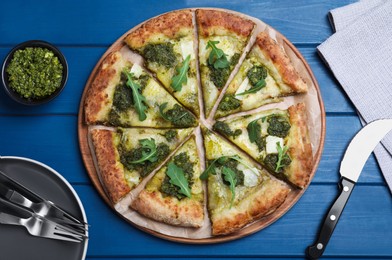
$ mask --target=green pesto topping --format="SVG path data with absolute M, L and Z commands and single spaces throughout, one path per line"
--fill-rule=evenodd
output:
M 230 73 L 233 68 L 238 62 L 240 56 L 241 55 L 237 53 L 232 56 L 232 57 L 230 61 L 230 66 L 225 67 L 221 68 L 221 67 L 216 68 L 213 64 L 208 63 L 208 66 L 210 70 L 210 79 L 218 89 L 219 89 L 223 88 L 230 74 Z
M 156 168 L 170 153 L 170 149 L 168 145 L 163 143 L 159 143 L 156 147 L 156 150 L 154 155 L 156 159 L 152 160 L 145 160 L 141 161 L 143 157 L 147 157 L 145 155 L 150 153 L 146 150 L 146 146 L 141 145 L 137 148 L 129 150 L 122 145 L 118 146 L 118 150 L 120 155 L 120 161 L 128 170 L 132 171 L 134 170 L 139 172 L 142 177 L 146 176 Z M 136 164 L 135 161 L 140 161 Z
M 155 62 L 167 68 L 175 67 L 177 60 L 173 49 L 173 45 L 170 43 L 160 43 L 158 44 L 149 44 L 145 47 L 143 51 L 143 55 L 149 63 L 150 62 Z
M 196 122 L 196 120 L 194 116 L 187 110 L 181 106 L 177 104 L 176 104 L 170 109 L 165 112 L 163 111 L 166 109 L 167 103 L 167 101 L 159 106 L 159 110 L 161 115 L 165 120 L 169 121 L 174 125 L 178 127 L 187 127 L 194 126 Z
M 247 72 L 247 76 L 251 85 L 254 86 L 258 85 L 261 80 L 263 80 L 264 81 L 267 77 L 268 73 L 266 68 L 263 66 L 254 66 Z
M 166 131 L 163 136 L 164 136 L 167 141 L 170 142 L 174 140 L 177 136 L 177 132 L 175 130 L 171 129 L 171 130 Z
M 194 164 L 190 160 L 188 155 L 184 152 L 175 156 L 172 162 L 169 163 L 169 167 L 171 163 L 172 164 L 170 168 L 168 167 L 166 171 L 166 175 L 163 181 L 161 186 L 160 191 L 166 195 L 176 197 L 181 200 L 186 197 L 190 197 L 190 191 L 189 187 L 191 187 L 193 183 L 193 179 L 194 169 L 193 171 Z M 168 176 L 174 174 L 175 171 L 180 177 L 178 181 L 173 181 L 174 178 Z M 187 186 L 188 190 L 184 187 Z M 184 179 L 181 175 L 183 175 Z
M 285 116 L 284 116 L 276 114 L 270 116 L 266 119 L 269 124 L 267 131 L 269 135 L 275 136 L 283 138 L 287 136 L 291 126 L 288 120 Z
M 286 152 L 285 155 L 281 157 L 279 165 L 278 166 L 279 156 L 278 154 L 267 154 L 263 161 L 264 165 L 268 170 L 278 173 L 284 173 L 284 168 L 289 165 L 290 165 L 291 161 L 290 157 L 289 157 Z
M 235 96 L 231 94 L 225 94 L 223 98 L 218 107 L 218 110 L 225 111 L 229 111 L 237 109 L 241 106 L 241 101 L 235 98 Z
M 227 123 L 221 121 L 217 121 L 213 126 L 213 130 L 214 130 L 219 133 L 226 136 L 230 137 L 230 136 L 234 138 L 238 136 L 242 133 L 242 131 L 241 129 L 237 129 L 234 131 L 231 129 L 230 128 Z
M 31 99 L 40 99 L 48 96 L 55 92 L 60 87 L 63 75 L 63 66 L 53 52 L 45 48 L 33 47 L 28 47 L 22 50 L 17 50 L 14 54 L 6 70 L 8 77 L 10 87 L 24 98 Z
M 255 143 L 260 151 L 261 151 L 265 150 L 266 146 L 266 137 L 262 137 L 261 134 L 261 125 L 257 122 L 261 119 L 264 123 L 265 118 L 261 118 L 254 120 L 248 124 L 247 128 L 248 134 L 249 139 L 251 143 Z
M 131 108 L 133 107 L 133 105 L 132 90 L 124 84 L 120 84 L 116 86 L 113 97 L 113 105 L 117 111 L 122 112 L 126 111 Z

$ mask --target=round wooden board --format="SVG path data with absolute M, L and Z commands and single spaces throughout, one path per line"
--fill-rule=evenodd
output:
M 314 88 L 317 95 L 317 102 L 319 106 L 320 115 L 318 115 L 320 133 L 316 133 L 319 137 L 318 144 L 318 148 L 314 151 L 313 166 L 309 182 L 307 186 L 303 189 L 293 189 L 289 194 L 285 201 L 275 212 L 252 223 L 233 234 L 222 236 L 213 236 L 208 238 L 196 239 L 170 236 L 157 231 L 142 227 L 134 223 L 117 212 L 114 208 L 101 183 L 95 167 L 88 140 L 88 127 L 85 122 L 84 117 L 84 106 L 87 90 L 95 76 L 104 58 L 112 52 L 119 50 L 126 45 L 123 40 L 128 34 L 142 25 L 146 21 L 131 29 L 124 34 L 114 42 L 102 56 L 92 71 L 87 81 L 81 100 L 79 108 L 78 125 L 78 132 L 79 144 L 82 158 L 88 174 L 93 184 L 103 199 L 113 210 L 117 214 L 134 226 L 145 232 L 170 241 L 194 244 L 202 244 L 219 243 L 233 240 L 241 238 L 259 231 L 273 223 L 287 212 L 300 198 L 306 190 L 313 178 L 317 169 L 321 156 L 324 144 L 325 134 L 325 113 L 324 106 L 318 84 L 308 64 L 301 54 L 290 41 L 277 31 L 268 25 L 268 28 L 274 32 L 282 41 L 285 49 L 291 51 L 303 66 Z M 256 18 L 252 17 L 231 10 L 212 8 L 196 8 L 198 9 L 215 9 L 233 13 L 260 23 L 265 24 Z M 190 10 L 197 10 L 194 7 Z

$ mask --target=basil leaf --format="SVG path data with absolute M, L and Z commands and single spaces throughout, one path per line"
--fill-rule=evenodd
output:
M 157 161 L 158 157 L 157 156 L 157 148 L 155 143 L 155 139 L 151 138 L 152 139 L 143 139 L 139 140 L 139 142 L 141 145 L 143 149 L 142 152 L 142 156 L 140 159 L 133 161 L 132 161 L 129 163 L 135 164 L 144 163 L 142 162 L 148 161 L 153 162 Z
M 284 167 L 284 165 L 282 165 L 282 160 L 289 155 L 287 155 L 288 146 L 285 146 L 281 147 L 280 142 L 277 142 L 276 145 L 277 145 L 278 155 L 278 160 L 276 164 L 275 172 L 279 172 L 277 171 L 281 170 L 279 169 Z
M 172 78 L 171 86 L 174 90 L 175 91 L 181 91 L 183 85 L 187 84 L 187 75 L 189 67 L 190 60 L 190 56 L 189 54 L 183 62 L 181 67 L 177 68 L 176 67 L 177 73 L 177 75 Z
M 235 197 L 235 187 L 237 183 L 237 177 L 234 171 L 229 168 L 225 166 L 223 166 L 222 171 L 225 180 L 230 183 L 230 188 L 232 195 L 232 197 L 230 207 L 231 208 L 233 204 Z
M 141 91 L 141 86 L 134 81 L 133 82 L 132 76 L 133 78 L 133 73 L 131 73 L 123 69 L 123 73 L 126 75 L 127 79 L 126 85 L 132 89 L 132 94 L 135 107 L 136 110 L 138 114 L 139 118 L 140 121 L 144 121 L 147 117 L 145 111 L 147 108 L 146 104 L 145 106 L 146 98 L 140 93 Z
M 170 183 L 180 188 L 180 193 L 181 193 L 189 198 L 191 198 L 191 190 L 190 190 L 188 181 L 183 170 L 174 163 L 171 161 L 168 165 L 167 175 L 170 177 Z
M 261 80 L 257 82 L 255 86 L 253 86 L 249 89 L 241 93 L 235 95 L 237 96 L 242 95 L 249 94 L 257 92 L 266 86 L 266 81 L 263 79 L 261 79 Z
M 215 69 L 217 69 L 221 68 L 221 69 L 229 67 L 230 65 L 229 61 L 228 61 L 226 56 L 227 56 L 223 51 L 216 46 L 219 42 L 220 41 L 213 41 L 209 40 L 207 44 L 206 49 L 211 48 L 211 52 L 210 52 L 208 60 L 208 64 L 213 65 Z

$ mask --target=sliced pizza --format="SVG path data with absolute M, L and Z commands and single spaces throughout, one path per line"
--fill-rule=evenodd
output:
M 285 200 L 290 190 L 288 185 L 270 176 L 266 171 L 258 169 L 252 162 L 243 156 L 239 155 L 238 151 L 227 142 L 209 130 L 204 130 L 204 141 L 206 153 L 207 167 L 201 176 L 202 179 L 207 179 L 208 195 L 208 209 L 212 226 L 212 235 L 223 235 L 235 232 L 250 223 L 262 217 L 273 213 Z
M 100 178 L 104 188 L 112 202 L 116 203 L 140 183 L 142 179 L 148 175 L 158 167 L 185 139 L 194 129 L 172 129 L 168 130 L 145 128 L 147 129 L 137 128 L 120 128 L 116 131 L 109 129 L 96 128 L 90 130 L 90 134 Z
M 173 156 L 147 183 L 145 187 L 139 194 L 137 198 L 132 202 L 131 207 L 143 215 L 155 220 L 176 226 L 193 227 L 197 228 L 201 227 L 204 221 L 204 208 L 203 204 L 204 198 L 203 186 L 200 178 L 201 168 L 195 139 L 193 135 Z
M 196 12 L 196 21 L 198 29 L 199 39 L 199 63 L 201 82 L 203 91 L 205 114 L 207 118 L 209 115 L 228 79 L 233 69 L 237 63 L 247 43 L 255 25 L 254 22 L 234 14 L 216 10 L 197 9 Z
M 276 109 L 267 110 L 250 115 L 237 117 L 223 121 L 218 121 L 214 124 L 213 129 L 226 137 L 256 160 L 272 173 L 287 180 L 296 186 L 302 188 L 308 184 L 310 177 L 312 166 L 312 149 L 308 133 L 306 110 L 304 103 L 291 106 L 286 110 Z
M 199 116 L 198 86 L 197 79 L 196 58 L 194 45 L 195 39 L 195 35 L 193 23 L 193 15 L 191 10 L 181 10 L 164 14 L 148 21 L 125 37 L 126 44 L 133 50 L 139 53 L 144 59 L 148 68 L 155 73 L 157 78 L 161 81 L 164 87 L 171 93 L 185 106 Z
M 176 127 L 189 127 L 197 125 L 197 120 L 193 114 L 185 108 L 137 64 L 133 64 L 124 57 L 121 52 L 117 51 L 110 54 L 105 58 L 97 72 L 95 77 L 88 91 L 85 106 L 85 119 L 88 124 L 100 124 L 125 127 L 135 126 L 161 128 Z
M 215 117 L 217 118 L 237 112 L 250 110 L 259 107 L 268 103 L 279 101 L 281 97 L 291 95 L 307 92 L 307 85 L 300 76 L 282 47 L 273 39 L 269 36 L 268 32 L 261 32 L 256 38 L 256 42 L 241 65 L 239 70 L 229 85 L 218 107 Z

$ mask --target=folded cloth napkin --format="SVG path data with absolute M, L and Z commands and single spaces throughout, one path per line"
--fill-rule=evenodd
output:
M 324 42 L 317 47 L 319 53 L 331 70 L 355 106 L 361 118 L 361 122 L 365 124 L 377 119 L 392 118 L 392 19 L 392 0 L 364 0 L 329 11 L 330 19 L 336 32 Z M 392 194 L 392 133 L 389 133 L 375 149 L 376 158 Z

